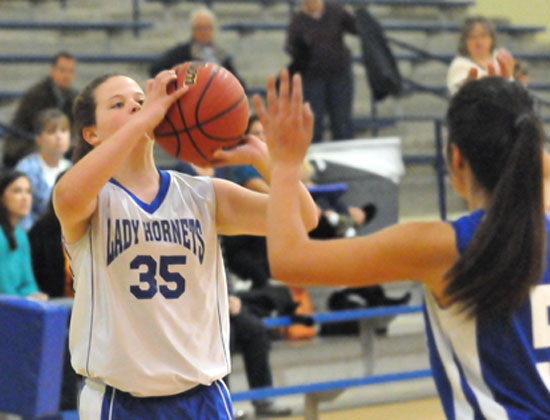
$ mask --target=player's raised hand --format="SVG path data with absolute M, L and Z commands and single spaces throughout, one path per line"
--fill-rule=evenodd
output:
M 168 93 L 168 85 L 171 83 L 177 83 L 177 73 L 173 70 L 163 70 L 153 78 L 146 81 L 146 87 L 145 91 L 146 97 L 141 111 L 146 113 L 151 122 L 152 129 L 158 125 L 164 117 L 168 109 L 172 103 L 182 96 L 189 90 L 189 86 L 184 84 L 180 88 L 174 89 L 172 93 Z
M 301 76 L 295 75 L 290 82 L 288 72 L 285 68 L 280 75 L 280 81 L 279 92 L 276 91 L 274 77 L 269 77 L 267 84 L 267 108 L 257 95 L 253 99 L 255 110 L 265 130 L 267 143 L 273 163 L 289 163 L 299 165 L 303 161 L 311 140 L 313 132 L 313 115 L 308 104 L 303 105 L 302 86 Z
M 235 147 L 218 149 L 213 154 L 214 160 L 210 165 L 215 167 L 230 165 L 254 165 L 258 162 L 268 158 L 268 153 L 266 144 L 261 139 L 256 136 L 248 134 L 244 136 L 242 142 Z

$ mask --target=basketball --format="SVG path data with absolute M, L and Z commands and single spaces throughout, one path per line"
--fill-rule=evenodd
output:
M 247 126 L 249 115 L 249 106 L 243 87 L 235 76 L 225 68 L 212 63 L 202 62 L 186 62 L 175 67 L 178 79 L 168 86 L 168 94 L 185 84 L 191 86 L 190 90 L 175 102 L 168 110 L 165 117 L 155 129 L 155 137 L 158 144 L 169 154 L 179 159 L 202 166 L 207 165 L 213 161 L 212 154 L 220 148 L 234 146 L 240 142 Z

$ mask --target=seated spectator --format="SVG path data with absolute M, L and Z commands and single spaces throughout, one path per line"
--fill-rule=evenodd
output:
M 483 17 L 473 17 L 467 19 L 464 23 L 460 37 L 458 51 L 458 55 L 452 62 L 449 68 L 447 76 L 447 86 L 450 94 L 454 95 L 469 77 L 470 72 L 475 68 L 476 77 L 483 77 L 493 73 L 500 75 L 513 75 L 515 65 L 515 61 L 510 52 L 502 48 L 497 48 L 495 27 L 489 20 Z
M 149 71 L 151 78 L 163 70 L 170 69 L 176 65 L 188 61 L 202 61 L 211 62 L 223 66 L 237 77 L 243 86 L 245 86 L 243 81 L 237 73 L 233 65 L 231 57 L 227 52 L 216 44 L 214 39 L 216 20 L 215 16 L 208 8 L 201 8 L 192 13 L 191 18 L 191 40 L 187 42 L 178 44 L 164 53 L 158 60 L 152 63 Z
M 269 387 L 273 385 L 271 369 L 269 361 L 270 339 L 269 333 L 263 324 L 261 319 L 233 292 L 231 282 L 228 278 L 230 321 L 231 325 L 230 332 L 230 350 L 232 355 L 238 349 L 242 352 L 247 379 L 250 388 Z M 253 400 L 254 409 L 256 417 L 269 416 L 287 416 L 291 414 L 290 408 L 277 405 L 270 399 Z
M 11 170 L 7 170 L 0 174 L 0 294 L 14 295 L 39 299 L 47 299 L 47 295 L 39 291 L 33 274 L 29 243 L 26 233 L 18 223 L 30 210 L 32 202 L 32 198 L 30 181 L 23 173 Z
M 375 205 L 371 203 L 366 203 L 361 207 L 353 206 L 349 206 L 342 201 L 338 193 L 332 193 L 322 194 L 312 192 L 312 195 L 319 209 L 319 222 L 316 228 L 309 232 L 309 237 L 320 239 L 327 239 L 339 237 L 352 237 L 357 235 L 357 228 L 372 221 L 376 214 L 377 210 Z M 300 178 L 304 185 L 311 187 L 316 186 L 312 179 L 315 177 L 315 168 L 309 161 L 305 160 L 302 164 Z
M 28 234 L 31 252 L 33 271 L 38 285 L 40 289 L 48 294 L 51 298 L 70 297 L 74 297 L 74 292 L 72 282 L 72 276 L 70 271 L 68 257 L 63 247 L 61 227 L 54 210 L 51 195 L 46 210 L 34 224 Z M 55 179 L 57 180 L 62 174 Z
M 28 138 L 23 137 L 12 134 L 6 136 L 4 145 L 3 158 L 4 165 L 9 168 L 13 167 L 25 156 L 35 151 L 35 144 L 32 138 L 34 120 L 40 111 L 50 108 L 58 108 L 71 118 L 72 104 L 78 92 L 72 87 L 75 71 L 76 62 L 73 56 L 66 52 L 60 52 L 53 58 L 50 75 L 33 86 L 25 93 L 20 101 L 11 124 L 16 130 L 29 134 Z
M 53 298 L 74 297 L 72 278 L 68 258 L 62 243 L 62 236 L 60 223 L 55 214 L 52 202 L 50 198 L 46 211 L 34 224 L 29 233 L 29 238 L 33 271 L 39 288 Z M 77 397 L 80 379 L 70 364 L 69 347 L 66 343 L 60 406 L 60 411 L 77 409 Z M 56 180 L 62 175 L 60 174 Z
M 521 64 L 518 62 L 516 62 L 514 68 L 513 74 L 513 78 L 521 83 L 526 87 L 527 87 L 530 79 L 528 73 L 527 69 Z
M 30 180 L 33 194 L 32 208 L 30 213 L 22 219 L 21 223 L 24 230 L 29 230 L 39 217 L 46 211 L 56 177 L 71 166 L 71 162 L 63 157 L 70 145 L 70 123 L 68 117 L 61 111 L 55 108 L 51 108 L 42 111 L 38 114 L 35 121 L 34 130 L 38 151 L 24 158 L 16 165 L 16 169 L 26 174 Z
M 259 289 L 265 287 L 268 283 L 271 276 L 267 256 L 267 251 L 265 237 L 246 235 L 237 235 L 235 236 L 224 236 L 223 239 L 224 252 L 228 269 L 243 279 L 250 279 L 252 282 L 252 288 Z M 246 188 L 262 193 L 269 193 L 269 187 L 267 183 L 253 166 L 249 165 L 236 165 L 234 166 L 228 166 L 217 169 L 216 174 L 218 176 L 236 183 Z M 246 134 L 254 134 L 265 142 L 265 135 L 262 125 L 257 116 L 252 115 L 249 119 Z

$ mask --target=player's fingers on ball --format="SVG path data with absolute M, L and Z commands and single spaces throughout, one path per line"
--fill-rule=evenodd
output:
M 170 98 L 171 100 L 175 100 L 181 97 L 187 93 L 189 91 L 190 87 L 189 85 L 184 85 L 170 94 Z

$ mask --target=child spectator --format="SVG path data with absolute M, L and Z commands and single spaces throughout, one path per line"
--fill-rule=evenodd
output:
M 27 232 L 39 217 L 46 211 L 56 177 L 71 166 L 71 162 L 63 157 L 70 145 L 70 123 L 68 117 L 61 111 L 55 108 L 50 108 L 40 112 L 36 118 L 34 127 L 35 139 L 39 151 L 24 158 L 16 165 L 16 169 L 26 174 L 31 183 L 33 198 L 31 212 L 21 220 L 22 226 Z
M 30 211 L 32 200 L 30 181 L 23 173 L 11 170 L 0 174 L 0 294 L 26 296 L 43 299 L 48 297 L 39 291 L 35 281 L 32 269 L 29 244 L 27 236 L 23 229 L 18 224 L 19 220 Z

